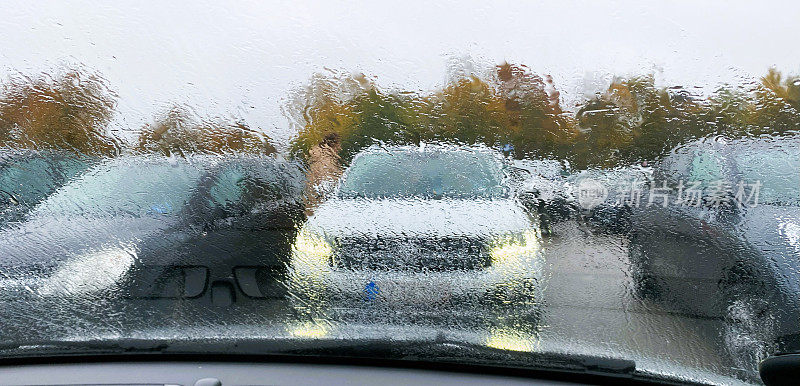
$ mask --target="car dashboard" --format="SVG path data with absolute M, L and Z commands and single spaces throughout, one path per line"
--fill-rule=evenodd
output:
M 177 385 L 200 386 L 241 385 L 336 385 L 369 384 L 382 385 L 405 384 L 472 385 L 498 384 L 513 385 L 517 384 L 564 385 L 574 383 L 555 380 L 538 380 L 509 376 L 471 373 L 460 373 L 422 369 L 302 363 L 215 362 L 189 361 L 137 361 L 129 362 L 53 363 L 24 364 L 0 367 L 0 385 Z

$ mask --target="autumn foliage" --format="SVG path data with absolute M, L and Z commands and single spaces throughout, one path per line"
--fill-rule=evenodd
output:
M 307 87 L 292 99 L 287 110 L 299 128 L 299 133 L 292 143 L 291 149 L 297 155 L 305 155 L 329 132 L 338 133 L 343 139 L 342 153 L 346 160 L 363 147 L 376 143 L 397 144 L 437 141 L 469 144 L 480 143 L 492 146 L 513 145 L 519 154 L 557 157 L 566 153 L 579 134 L 568 116 L 561 111 L 557 94 L 549 81 L 533 74 L 524 67 L 504 64 L 496 67 L 494 76 L 487 80 L 474 75 L 455 79 L 441 89 L 427 94 L 416 92 L 388 92 L 379 88 L 374 82 L 362 75 L 349 77 L 339 74 L 327 77 L 316 75 Z
M 160 153 L 166 155 L 183 155 L 193 153 L 219 154 L 224 153 L 238 153 L 242 152 L 260 154 L 270 154 L 276 151 L 264 134 L 250 128 L 243 122 L 228 122 L 218 118 L 214 119 L 198 119 L 193 116 L 188 108 L 174 106 L 157 119 L 155 123 L 145 126 L 141 131 L 135 151 L 149 153 Z
M 0 87 L 0 147 L 19 149 L 52 150 L 65 151 L 94 156 L 113 156 L 132 149 L 124 140 L 109 134 L 109 125 L 115 113 L 117 97 L 100 74 L 79 67 L 66 69 L 55 76 L 43 74 L 32 75 L 13 74 Z M 166 154 L 247 152 L 262 154 L 270 154 L 276 151 L 269 138 L 260 131 L 251 129 L 245 122 L 218 118 L 197 118 L 188 107 L 176 106 L 160 116 L 154 122 L 141 129 L 138 140 L 132 147 L 134 151 Z
M 493 147 L 511 149 L 516 157 L 566 159 L 579 168 L 594 166 L 606 167 L 656 159 L 674 147 L 691 140 L 711 135 L 738 137 L 771 134 L 795 133 L 800 127 L 800 82 L 796 77 L 783 78 L 774 68 L 750 89 L 723 87 L 709 96 L 700 97 L 681 87 L 657 87 L 652 75 L 614 79 L 607 89 L 577 106 L 575 113 L 563 111 L 558 92 L 550 77 L 535 75 L 528 67 L 503 63 L 486 76 L 464 75 L 451 80 L 440 89 L 429 92 L 385 91 L 364 75 L 315 75 L 307 87 L 292 97 L 285 108 L 299 132 L 291 144 L 292 153 L 302 157 L 328 133 L 335 132 L 343 138 L 342 156 L 346 160 L 364 147 L 374 144 L 404 144 L 434 141 L 467 144 L 483 144 Z
M 30 76 L 15 74 L 8 78 L 0 87 L 0 146 L 5 147 L 45 150 L 63 150 L 92 155 L 111 155 L 118 152 L 119 144 L 106 131 L 115 109 L 117 97 L 101 76 L 81 68 L 71 68 L 55 76 L 40 74 Z
M 286 97 L 283 112 L 298 133 L 289 144 L 290 153 L 303 158 L 329 133 L 340 134 L 342 158 L 346 161 L 363 148 L 375 144 L 412 144 L 424 142 L 479 144 L 510 150 L 515 157 L 565 159 L 578 168 L 593 166 L 605 167 L 657 159 L 670 149 L 693 139 L 709 136 L 738 137 L 797 133 L 800 126 L 800 78 L 771 69 L 761 78 L 740 86 L 725 86 L 704 95 L 696 95 L 690 88 L 657 86 L 653 75 L 615 78 L 606 89 L 574 106 L 564 109 L 557 87 L 549 76 L 537 74 L 526 66 L 503 63 L 482 73 L 467 72 L 454 76 L 439 88 L 428 91 L 384 90 L 372 76 L 334 72 L 313 75 L 307 84 Z M 61 150 L 90 155 L 110 156 L 129 151 L 165 154 L 208 153 L 216 154 L 242 152 L 269 154 L 277 151 L 263 131 L 240 120 L 196 113 L 189 106 L 177 105 L 156 116 L 153 121 L 138 130 L 137 139 L 118 138 L 109 131 L 117 103 L 117 95 L 100 74 L 81 67 L 69 67 L 52 74 L 11 74 L 0 85 L 0 148 Z

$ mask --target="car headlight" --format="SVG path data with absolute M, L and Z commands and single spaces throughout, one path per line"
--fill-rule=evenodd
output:
M 317 269 L 327 268 L 333 256 L 334 251 L 332 245 L 326 241 L 324 237 L 303 227 L 298 234 L 292 247 L 292 263 L 296 268 Z
M 530 229 L 522 232 L 506 234 L 498 237 L 491 242 L 489 248 L 489 252 L 492 267 L 512 267 L 516 265 L 520 265 L 524 260 L 535 258 L 540 249 L 540 239 L 538 231 L 534 229 Z
M 111 248 L 77 256 L 69 260 L 59 267 L 51 276 L 44 280 L 38 291 L 42 296 L 65 295 L 84 295 L 104 290 L 110 288 L 120 280 L 132 267 L 136 259 L 136 252 L 134 248 Z

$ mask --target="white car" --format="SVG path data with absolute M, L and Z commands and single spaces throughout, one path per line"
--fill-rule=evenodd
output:
M 418 147 L 369 148 L 356 156 L 340 181 L 336 196 L 318 207 L 299 232 L 293 247 L 290 268 L 289 290 L 297 308 L 313 312 L 327 312 L 358 309 L 397 309 L 407 305 L 416 312 L 424 309 L 435 315 L 444 308 L 463 311 L 473 303 L 478 310 L 492 309 L 506 313 L 536 308 L 542 286 L 541 235 L 537 218 L 531 218 L 505 185 L 507 166 L 499 153 L 485 148 L 465 148 L 429 145 Z

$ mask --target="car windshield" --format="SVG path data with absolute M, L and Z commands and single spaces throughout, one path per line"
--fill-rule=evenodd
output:
M 761 202 L 768 204 L 800 206 L 800 145 L 793 143 L 791 147 L 785 146 L 759 151 L 744 151 L 738 154 L 735 161 L 742 180 L 747 181 L 759 181 L 761 185 L 759 194 Z
M 140 216 L 148 214 L 169 214 L 178 212 L 187 204 L 199 181 L 202 171 L 196 166 L 183 161 L 119 159 L 112 161 L 89 170 L 80 178 L 62 187 L 33 211 L 40 216 Z
M 100 359 L 121 354 L 171 359 L 187 356 L 240 360 L 362 363 L 362 359 L 445 368 L 450 365 L 527 375 L 582 374 L 590 384 L 607 376 L 674 384 L 763 384 L 758 366 L 763 360 L 800 352 L 800 50 L 795 49 L 800 2 L 766 0 L 750 4 L 621 1 L 453 2 L 274 2 L 232 1 L 108 2 L 77 0 L 70 3 L 10 0 L 0 8 L 0 130 L 0 362 L 47 363 L 61 356 Z
M 91 165 L 92 160 L 85 157 L 77 157 L 73 155 L 48 152 L 23 152 L 0 157 L 0 186 L 7 188 L 0 193 L 5 196 L 0 204 L 1 208 L 11 209 L 17 207 L 33 207 L 52 193 L 65 182 L 77 176 Z
M 340 194 L 344 197 L 386 198 L 400 197 L 413 198 L 439 198 L 443 197 L 460 198 L 470 197 L 475 198 L 491 198 L 503 194 L 502 177 L 502 163 L 497 157 L 488 152 L 407 150 L 390 152 L 375 152 L 364 154 L 354 160 L 341 185 Z

